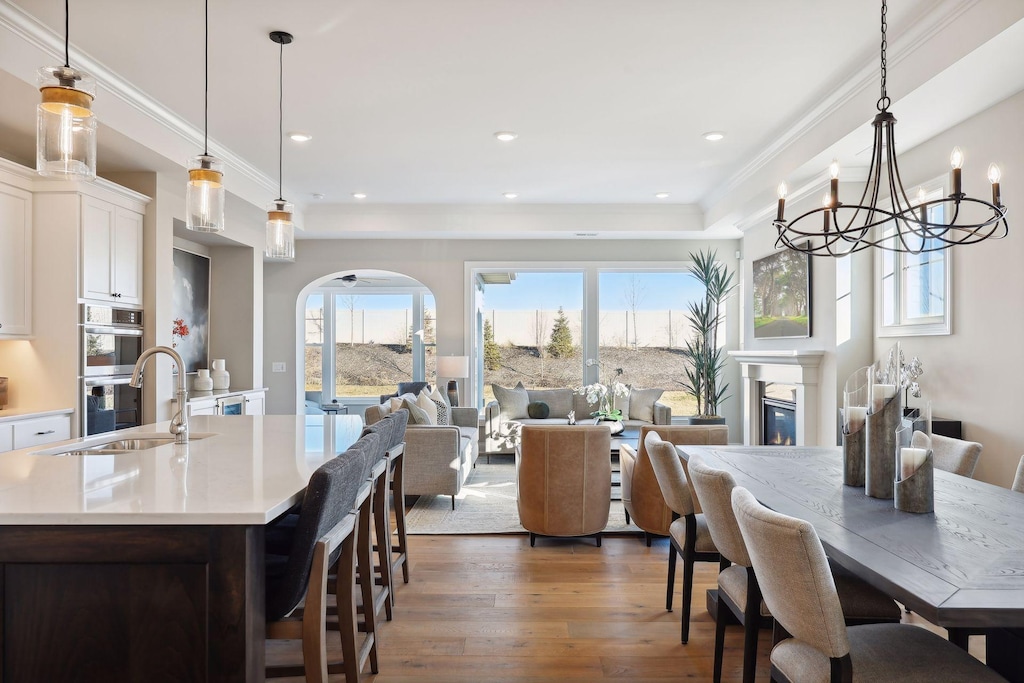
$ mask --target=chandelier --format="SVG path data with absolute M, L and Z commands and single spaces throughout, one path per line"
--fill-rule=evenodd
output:
M 886 58 L 887 2 L 882 0 L 881 10 L 880 79 L 880 97 L 877 102 L 878 114 L 873 118 L 874 136 L 871 162 L 862 196 L 856 204 L 847 204 L 840 201 L 838 190 L 839 165 L 836 160 L 831 163 L 829 189 L 823 198 L 821 207 L 810 210 L 790 221 L 785 220 L 784 212 L 787 190 L 784 182 L 779 185 L 777 215 L 773 223 L 778 232 L 776 247 L 784 247 L 807 254 L 839 257 L 871 247 L 913 254 L 942 250 L 955 245 L 973 244 L 989 238 L 1001 238 L 1007 236 L 1006 209 L 1001 203 L 999 183 L 1000 171 L 995 164 L 989 165 L 988 176 L 992 190 L 992 202 L 967 196 L 962 190 L 961 171 L 965 156 L 957 146 L 951 154 L 951 192 L 948 196 L 929 200 L 920 192 L 915 203 L 910 201 L 902 185 L 895 148 L 894 129 L 896 119 L 888 110 L 890 103 L 886 90 L 887 63 Z M 820 214 L 818 228 L 811 216 Z
M 278 197 L 268 207 L 268 218 L 266 224 L 266 238 L 264 256 L 269 259 L 294 261 L 295 253 L 294 226 L 292 217 L 293 205 L 283 200 L 283 102 L 283 47 L 293 41 L 293 35 L 282 31 L 274 31 L 269 34 L 271 41 L 279 45 L 279 133 L 278 137 L 279 157 L 279 188 Z

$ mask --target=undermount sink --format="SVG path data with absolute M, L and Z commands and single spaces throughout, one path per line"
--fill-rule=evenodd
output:
M 60 456 L 73 455 L 92 455 L 113 454 L 147 450 L 174 443 L 175 437 L 171 435 L 148 435 L 132 438 L 123 438 L 96 443 L 82 444 L 76 444 L 63 450 L 56 450 L 40 451 L 39 454 Z M 189 436 L 190 441 L 200 440 L 215 435 L 211 433 L 194 433 Z

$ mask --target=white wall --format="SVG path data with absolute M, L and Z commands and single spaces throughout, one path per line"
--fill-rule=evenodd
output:
M 301 293 L 332 274 L 355 269 L 378 269 L 402 273 L 419 281 L 434 294 L 437 311 L 437 354 L 444 355 L 467 353 L 469 322 L 466 317 L 468 302 L 472 299 L 466 275 L 466 262 L 546 263 L 568 266 L 582 262 L 688 262 L 688 253 L 707 248 L 715 249 L 726 266 L 734 270 L 738 264 L 733 256 L 738 244 L 733 239 L 716 242 L 684 240 L 299 240 L 294 264 L 267 263 L 264 270 L 265 290 L 264 378 L 269 390 L 267 409 L 269 413 L 287 414 L 296 412 L 298 384 L 296 369 L 301 368 L 302 348 L 298 343 L 303 327 L 298 301 Z M 726 378 L 733 389 L 734 397 L 725 403 L 723 411 L 734 434 L 740 434 L 738 409 L 739 373 L 737 364 L 731 363 Z M 726 340 L 727 348 L 738 348 L 739 326 L 735 322 L 729 326 Z M 739 299 L 734 297 L 726 311 L 730 321 L 739 321 Z M 271 362 L 286 362 L 286 373 L 270 373 Z
M 925 398 L 933 402 L 933 414 L 963 421 L 965 438 L 982 443 L 984 447 L 975 478 L 1008 487 L 1024 447 L 1024 433 L 1020 428 L 1024 368 L 1020 351 L 1024 333 L 1021 297 L 1024 290 L 1024 226 L 1021 222 L 1024 194 L 1024 93 L 1020 93 L 900 156 L 900 168 L 908 188 L 948 172 L 948 156 L 955 145 L 961 146 L 966 158 L 963 173 L 964 191 L 969 195 L 990 199 L 990 186 L 985 178 L 989 162 L 998 163 L 1003 172 L 1002 198 L 1009 211 L 1009 237 L 952 249 L 952 334 L 947 336 L 901 337 L 906 356 L 919 356 L 926 370 L 919 380 Z M 874 355 L 881 357 L 896 338 L 877 338 Z

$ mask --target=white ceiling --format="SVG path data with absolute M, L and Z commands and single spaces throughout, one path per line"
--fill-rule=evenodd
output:
M 277 48 L 266 36 L 271 29 L 293 32 L 296 42 L 285 48 L 285 130 L 308 130 L 315 138 L 304 145 L 285 140 L 285 196 L 309 208 L 314 192 L 326 195 L 319 204 L 353 205 L 352 192 L 367 192 L 369 204 L 508 204 L 501 193 L 514 190 L 522 204 L 699 204 L 707 210 L 752 173 L 752 164 L 818 105 L 868 75 L 869 86 L 877 67 L 879 2 L 871 0 L 397 0 L 212 0 L 210 10 L 210 134 L 216 151 L 239 163 L 248 186 L 228 187 L 251 201 L 268 202 L 277 174 Z M 101 120 L 121 132 L 102 134 L 101 160 L 113 170 L 161 170 L 197 152 L 195 127 L 202 125 L 202 2 L 174 0 L 74 0 L 71 4 L 72 63 L 94 63 L 144 95 L 134 109 L 155 108 L 185 121 L 171 132 L 149 135 L 126 106 L 101 92 L 95 107 Z M 969 53 L 1024 14 L 1020 0 L 898 0 L 889 8 L 890 88 L 919 86 L 950 65 L 936 58 L 933 72 L 911 70 L 903 77 L 894 63 L 901 54 Z M 24 158 L 31 154 L 34 96 L 29 51 L 17 52 L 4 35 L 0 43 L 0 83 L 9 104 L 0 109 L 1 150 Z M 9 26 L 19 7 L 44 31 L 31 48 L 55 53 L 63 28 L 63 3 L 46 0 L 0 0 L 0 28 Z M 871 108 L 823 136 L 797 160 L 803 164 L 871 118 Z M 923 27 L 941 21 L 967 24 L 961 45 L 929 44 Z M 491 137 L 498 130 L 517 130 L 520 139 L 503 145 Z M 710 130 L 726 131 L 726 140 L 709 144 L 701 135 Z M 668 201 L 653 198 L 661 191 L 672 193 Z

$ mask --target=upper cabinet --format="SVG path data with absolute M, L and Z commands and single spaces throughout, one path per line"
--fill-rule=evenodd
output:
M 99 198 L 82 195 L 82 267 L 81 298 L 141 306 L 143 302 L 142 279 L 143 235 L 143 217 L 140 213 L 118 206 Z
M 0 338 L 12 338 L 25 337 L 32 334 L 31 266 L 32 206 L 32 196 L 30 192 L 6 183 L 0 177 Z

